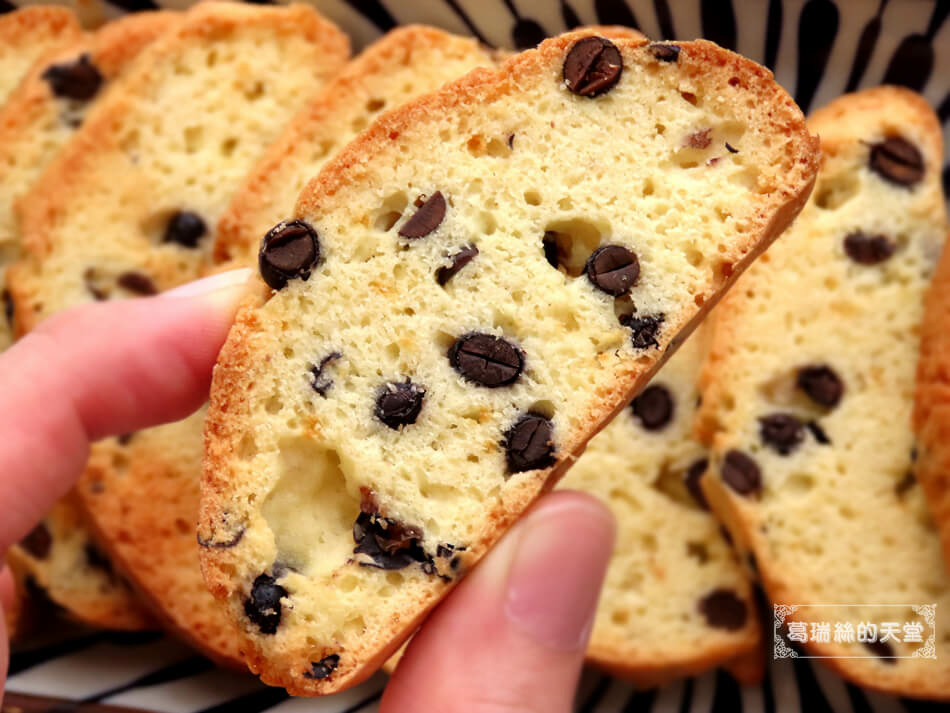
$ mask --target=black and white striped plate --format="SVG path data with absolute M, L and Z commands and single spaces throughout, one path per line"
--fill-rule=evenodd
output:
M 950 117 L 950 0 L 593 0 L 309 0 L 349 33 L 359 48 L 395 25 L 413 22 L 432 24 L 460 34 L 471 34 L 494 46 L 525 47 L 579 24 L 621 24 L 631 26 L 656 39 L 690 39 L 703 36 L 769 66 L 806 112 L 846 92 L 883 83 L 902 84 L 922 93 L 938 111 L 946 135 Z M 290 699 L 283 690 L 267 688 L 252 679 L 221 671 L 185 647 L 156 634 L 85 633 L 13 653 L 7 688 L 9 692 L 119 705 L 171 713 L 258 713 L 264 711 L 323 713 L 369 713 L 376 710 L 385 678 L 381 674 L 354 690 L 321 700 Z M 631 685 L 588 670 L 578 693 L 576 710 L 591 713 L 925 713 L 950 710 L 950 706 L 899 700 L 849 686 L 818 664 L 802 659 L 771 662 L 762 686 L 740 687 L 727 675 L 717 671 L 651 691 L 637 691 Z M 114 0 L 104 5 L 106 15 L 158 6 L 182 7 L 184 0 Z M 944 170 L 944 185 L 950 194 L 950 162 Z M 8 0 L 0 0 L 0 11 L 14 7 Z M 68 0 L 87 7 L 92 0 Z

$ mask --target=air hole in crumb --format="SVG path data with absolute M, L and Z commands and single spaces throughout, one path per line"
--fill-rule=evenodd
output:
M 652 178 L 648 177 L 644 182 L 641 191 L 641 195 L 645 197 L 653 195 L 655 191 L 655 187 L 654 182 Z
M 238 445 L 238 455 L 241 460 L 246 461 L 250 460 L 256 456 L 258 452 L 258 450 L 254 436 L 250 433 L 244 433 Z
M 609 232 L 609 226 L 599 226 L 585 219 L 577 218 L 569 220 L 552 222 L 546 225 L 543 239 L 546 255 L 553 259 L 556 250 L 557 268 L 571 277 L 577 277 L 583 274 L 587 260 L 593 252 L 601 243 L 603 235 Z
M 611 615 L 611 619 L 612 623 L 618 626 L 626 626 L 629 621 L 629 612 L 622 610 L 614 610 Z
M 688 103 L 694 106 L 698 106 L 699 102 L 698 98 L 694 93 L 690 92 L 681 91 L 680 94 L 683 99 Z
M 281 411 L 283 407 L 283 404 L 279 397 L 272 395 L 265 403 L 265 410 L 270 414 L 275 414 Z
M 201 148 L 203 137 L 203 126 L 193 126 L 191 127 L 185 127 L 183 131 L 183 138 L 185 151 L 190 154 L 194 154 Z
M 542 200 L 541 196 L 539 192 L 535 190 L 528 190 L 524 192 L 524 200 L 528 205 L 537 206 L 541 204 Z
M 408 198 L 406 192 L 398 192 L 386 197 L 381 205 L 377 210 L 373 222 L 375 228 L 384 232 L 390 231 L 402 216 L 408 204 Z
M 698 509 L 698 505 L 687 489 L 684 478 L 684 470 L 668 462 L 663 462 L 656 478 L 651 486 L 675 502 L 693 509 Z
M 814 193 L 816 206 L 825 210 L 834 210 L 842 206 L 856 195 L 860 188 L 857 177 L 848 173 L 833 176 L 820 179 Z
M 691 557 L 695 558 L 700 564 L 705 564 L 709 559 L 709 553 L 704 543 L 698 542 L 687 542 L 687 554 Z
M 692 267 L 699 267 L 703 264 L 705 257 L 703 253 L 699 249 L 692 247 L 685 250 L 686 259 Z
M 635 303 L 628 293 L 627 294 L 614 298 L 614 312 L 618 320 L 622 322 L 621 318 L 634 314 L 637 310 Z
M 548 419 L 553 419 L 555 412 L 554 404 L 550 401 L 546 400 L 541 400 L 533 403 L 528 409 L 529 412 L 533 412 L 541 415 Z
M 366 102 L 366 111 L 371 113 L 379 111 L 385 107 L 386 103 L 385 99 L 372 98 Z
M 354 133 L 358 133 L 363 131 L 367 127 L 368 122 L 365 116 L 357 116 L 351 123 L 351 128 Z
M 812 490 L 815 485 L 815 479 L 811 474 L 803 473 L 795 473 L 786 479 L 782 487 L 783 492 L 788 492 L 801 495 L 806 494 Z
M 486 211 L 480 211 L 478 218 L 478 226 L 479 230 L 482 235 L 491 235 L 497 230 L 497 222 L 493 214 Z

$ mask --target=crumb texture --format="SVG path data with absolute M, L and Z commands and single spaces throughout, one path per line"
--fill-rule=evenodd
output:
M 245 633 L 251 668 L 296 694 L 328 693 L 356 683 L 380 665 L 422 617 L 534 499 L 548 480 L 554 483 L 589 437 L 645 383 L 677 337 L 683 338 L 728 283 L 795 216 L 811 186 L 818 157 L 799 110 L 763 69 L 707 42 L 683 43 L 674 62 L 658 58 L 646 42 L 621 38 L 591 66 L 606 79 L 565 71 L 565 59 L 584 41 L 606 42 L 583 34 L 557 37 L 493 70 L 484 68 L 381 118 L 324 168 L 302 193 L 292 222 L 276 226 L 261 242 L 261 298 L 242 310 L 218 362 L 206 427 L 206 454 L 199 533 L 208 542 L 238 542 L 200 552 L 206 579 Z M 332 670 L 316 664 L 335 656 Z
M 918 455 L 911 420 L 924 294 L 936 265 L 948 226 L 939 177 L 943 150 L 937 117 L 921 98 L 903 89 L 884 87 L 841 98 L 814 114 L 808 125 L 821 136 L 824 161 L 812 198 L 791 229 L 740 280 L 718 310 L 710 360 L 705 367 L 701 429 L 713 445 L 711 468 L 704 481 L 707 495 L 742 547 L 756 559 L 766 591 L 773 602 L 784 604 L 828 603 L 837 606 L 795 612 L 803 620 L 854 622 L 921 621 L 909 607 L 881 607 L 877 604 L 936 604 L 936 660 L 887 658 L 910 655 L 918 645 L 892 639 L 872 648 L 862 643 L 809 643 L 813 655 L 858 657 L 826 660 L 853 682 L 895 694 L 927 698 L 950 699 L 950 587 L 934 526 L 915 476 Z
M 633 404 L 623 409 L 605 429 L 591 440 L 582 456 L 561 481 L 559 487 L 589 492 L 608 504 L 617 519 L 618 532 L 589 647 L 589 659 L 636 680 L 645 678 L 660 679 L 699 671 L 757 649 L 760 635 L 750 581 L 698 490 L 699 478 L 706 470 L 707 450 L 692 436 L 692 425 L 698 404 L 697 379 L 708 341 L 708 329 L 702 325 L 664 366 Z M 728 592 L 740 614 L 732 621 L 703 605 L 709 597 Z

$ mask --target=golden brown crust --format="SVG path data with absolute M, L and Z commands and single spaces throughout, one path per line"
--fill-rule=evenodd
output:
M 803 206 L 812 187 L 817 166 L 817 139 L 807 134 L 801 112 L 765 69 L 708 42 L 682 43 L 678 70 L 689 80 L 748 92 L 756 98 L 749 124 L 761 131 L 777 131 L 788 138 L 790 173 L 760 187 L 765 199 L 748 239 L 734 245 L 722 256 L 726 265 L 708 294 L 698 296 L 699 313 L 686 324 L 670 323 L 670 333 L 680 333 L 677 342 L 683 340 L 748 264 L 776 238 Z M 466 110 L 518 92 L 520 79 L 547 75 L 551 66 L 558 64 L 576 35 L 566 35 L 549 41 L 506 62 L 499 70 L 480 69 L 438 91 L 385 115 L 343 151 L 308 186 L 297 203 L 296 215 L 320 215 L 346 185 L 372 180 L 373 159 L 396 142 L 406 141 L 432 118 Z M 248 428 L 247 375 L 257 373 L 263 347 L 257 337 L 258 315 L 254 308 L 262 304 L 267 291 L 261 282 L 261 292 L 243 306 L 218 359 L 205 431 L 206 443 L 199 535 L 213 537 L 217 523 L 226 522 L 231 460 Z M 585 426 L 559 444 L 565 455 L 555 466 L 509 484 L 501 494 L 501 503 L 488 514 L 486 527 L 470 545 L 466 561 L 473 564 L 541 493 L 549 490 L 583 450 L 585 443 L 644 385 L 672 352 L 672 348 L 648 367 L 632 362 L 619 367 L 616 382 L 596 393 L 590 412 L 581 416 Z M 349 666 L 341 664 L 332 677 L 321 681 L 305 681 L 280 662 L 267 660 L 248 639 L 248 664 L 267 683 L 284 686 L 294 695 L 323 695 L 354 685 L 369 676 L 392 654 L 452 585 L 421 585 L 414 610 L 392 614 L 391 628 L 376 640 L 366 634 L 360 650 L 348 650 Z M 201 553 L 204 576 L 213 593 L 226 600 L 240 595 L 240 584 L 233 579 L 234 551 Z M 617 43 L 631 62 L 645 48 L 643 41 L 617 39 Z
M 950 569 L 950 251 L 945 248 L 925 302 L 925 314 L 922 327 L 921 355 L 917 373 L 917 386 L 915 398 L 914 424 L 919 443 L 919 456 L 916 475 L 927 497 L 929 506 L 941 537 L 944 556 Z
M 20 9 L 0 16 L 0 67 L 3 71 L 0 81 L 0 105 L 4 102 L 34 60 L 57 46 L 78 40 L 83 34 L 76 18 L 69 9 L 48 5 L 39 5 Z

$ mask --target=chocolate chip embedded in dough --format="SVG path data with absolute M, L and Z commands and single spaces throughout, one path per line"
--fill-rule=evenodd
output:
M 197 247 L 200 238 L 207 233 L 207 227 L 203 219 L 196 213 L 189 211 L 177 211 L 169 218 L 163 238 L 163 242 L 172 242 L 190 248 Z
M 48 82 L 53 93 L 56 97 L 85 101 L 94 97 L 98 92 L 103 82 L 103 76 L 90 58 L 89 54 L 84 53 L 75 61 L 51 65 L 41 75 L 44 80 Z
M 328 678 L 338 666 L 340 660 L 340 656 L 336 654 L 331 654 L 316 662 L 312 662 L 312 670 L 303 674 L 304 678 L 316 680 L 322 680 Z
M 747 496 L 759 493 L 762 488 L 762 480 L 760 468 L 754 460 L 744 452 L 734 449 L 727 452 L 721 467 L 721 476 L 723 481 L 739 494 Z
M 817 404 L 829 408 L 837 406 L 841 399 L 844 391 L 844 385 L 841 379 L 833 369 L 826 365 L 807 365 L 799 369 L 797 374 L 796 385 Z
M 621 245 L 605 245 L 596 249 L 590 256 L 586 263 L 585 270 L 589 280 L 594 286 L 610 295 L 617 297 L 626 294 L 637 281 L 640 271 L 638 259 L 635 253 Z
M 446 201 L 441 191 L 436 191 L 422 203 L 416 212 L 398 231 L 399 236 L 411 239 L 416 239 L 424 237 L 436 230 L 442 222 L 446 213 Z
M 421 410 L 426 392 L 424 387 L 407 380 L 403 382 L 389 383 L 382 385 L 377 392 L 375 407 L 375 414 L 377 418 L 390 428 L 394 430 L 415 423 Z
M 804 441 L 804 426 L 800 419 L 789 413 L 774 413 L 759 418 L 760 436 L 763 442 L 781 455 L 788 455 Z
M 38 559 L 45 559 L 49 555 L 52 544 L 52 536 L 49 530 L 43 522 L 39 522 L 19 543 L 21 547 L 34 557 Z
M 745 625 L 748 613 L 745 602 L 732 590 L 720 588 L 711 592 L 701 599 L 699 603 L 699 609 L 706 619 L 707 624 L 711 627 L 733 631 L 741 629 Z
M 910 187 L 922 180 L 925 172 L 925 164 L 919 149 L 909 141 L 899 136 L 894 136 L 870 146 L 869 165 L 872 170 L 888 182 L 905 187 Z
M 644 429 L 654 431 L 662 429 L 671 422 L 674 412 L 674 401 L 670 392 L 664 385 L 650 385 L 644 391 L 631 402 L 631 409 L 640 422 Z
M 321 249 L 318 235 L 310 225 L 300 220 L 278 222 L 262 239 L 258 260 L 261 276 L 272 289 L 280 290 L 292 279 L 309 279 L 311 272 L 321 259 Z
M 619 49 L 611 42 L 603 37 L 591 36 L 582 39 L 575 43 L 568 52 L 565 59 L 562 72 L 563 81 L 569 90 L 576 95 L 592 98 L 610 91 L 619 81 L 623 71 L 623 62 Z
M 549 467 L 555 463 L 555 444 L 553 438 L 554 429 L 551 420 L 540 414 L 529 412 L 520 417 L 505 433 L 503 442 L 509 474 L 517 473 Z
M 524 369 L 525 357 L 524 352 L 515 344 L 503 338 L 484 333 L 473 332 L 458 338 L 448 351 L 448 358 L 453 368 L 467 380 L 473 383 L 491 388 L 495 388 L 512 384 L 519 378 Z
M 247 617 L 256 625 L 262 634 L 275 634 L 281 620 L 282 610 L 281 599 L 288 596 L 287 590 L 276 582 L 275 578 L 266 574 L 261 574 L 254 580 L 249 598 L 244 601 L 244 610 Z

